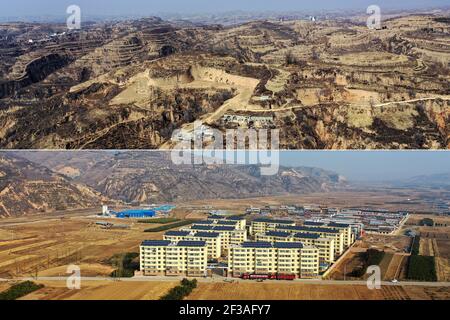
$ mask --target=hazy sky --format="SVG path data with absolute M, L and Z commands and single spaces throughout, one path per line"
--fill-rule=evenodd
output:
M 381 7 L 398 9 L 450 5 L 450 0 L 219 0 L 123 0 L 2 0 L 0 16 L 14 16 L 65 15 L 66 8 L 70 5 L 75 4 L 80 6 L 83 14 L 92 15 L 128 15 L 133 14 L 144 15 L 161 12 L 178 13 L 218 12 L 235 10 L 256 11 L 263 11 L 267 10 L 276 11 L 323 9 L 347 9 L 352 8 L 364 10 L 370 5 L 376 4 Z
M 335 152 L 329 151 L 293 151 L 293 152 L 281 152 L 281 163 L 285 165 L 296 166 L 312 166 L 335 171 L 343 175 L 352 180 L 376 180 L 380 181 L 407 178 L 414 176 L 442 173 L 450 173 L 450 152 L 416 151 L 391 152 L 385 151 L 370 152 L 360 151 Z

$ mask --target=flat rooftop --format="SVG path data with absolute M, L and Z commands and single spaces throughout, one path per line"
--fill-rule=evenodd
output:
M 194 234 L 194 237 L 211 238 L 215 238 L 220 237 L 220 234 L 215 232 L 198 232 Z
M 169 231 L 164 234 L 167 236 L 173 236 L 182 237 L 187 236 L 191 233 L 187 231 Z
M 288 232 L 276 231 L 269 231 L 265 233 L 266 236 L 277 237 L 283 237 L 287 238 L 291 236 L 292 234 Z
M 206 242 L 204 241 L 179 241 L 177 244 L 178 247 L 202 247 L 206 246 Z
M 142 247 L 143 246 L 163 247 L 168 246 L 170 245 L 171 241 L 167 240 L 146 240 L 141 243 Z
M 289 220 L 287 220 L 275 219 L 265 218 L 258 218 L 252 221 L 257 222 L 273 223 L 278 224 L 292 224 L 296 222 Z

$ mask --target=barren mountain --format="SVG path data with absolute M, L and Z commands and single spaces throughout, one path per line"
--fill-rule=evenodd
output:
M 450 190 L 450 173 L 440 173 L 442 174 L 425 175 L 417 176 L 399 181 L 394 185 L 402 187 L 419 188 L 424 188 L 441 189 Z
M 276 176 L 261 176 L 259 166 L 249 165 L 174 165 L 169 157 L 171 153 L 156 152 L 70 152 L 72 160 L 67 160 L 67 153 L 59 152 L 20 152 L 21 155 L 50 167 L 60 168 L 64 167 L 69 171 L 75 171 L 80 172 L 75 181 L 88 185 L 109 198 L 138 203 L 150 203 L 180 201 L 199 199 L 238 198 L 283 194 L 300 194 L 325 191 L 345 185 L 345 180 L 337 174 L 316 168 L 281 168 Z M 82 162 L 89 162 L 90 166 L 85 166 Z
M 152 149 L 173 147 L 172 132 L 179 127 L 190 133 L 196 120 L 224 131 L 231 128 L 281 129 L 281 147 L 288 149 L 446 149 L 450 147 L 450 41 L 449 13 L 444 11 L 438 14 L 401 15 L 384 21 L 381 29 L 371 30 L 358 18 L 312 21 L 294 19 L 255 21 L 229 26 L 168 22 L 155 18 L 117 22 L 88 24 L 80 31 L 66 31 L 62 25 L 14 23 L 0 25 L 0 147 L 14 149 L 37 148 L 64 149 Z
M 60 210 L 82 208 L 98 206 L 106 198 L 102 197 L 100 193 L 85 185 L 71 180 L 61 175 L 55 173 L 45 167 L 16 156 L 2 152 L 0 155 L 0 217 L 11 216 L 16 216 L 33 213 L 46 212 Z

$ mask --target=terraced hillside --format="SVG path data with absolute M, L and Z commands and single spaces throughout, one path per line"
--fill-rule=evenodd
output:
M 385 20 L 380 30 L 369 30 L 357 17 L 344 20 L 327 20 L 316 22 L 302 20 L 280 21 L 254 21 L 230 26 L 171 23 L 155 18 L 97 24 L 91 23 L 85 31 L 65 32 L 62 25 L 13 24 L 0 26 L 0 78 L 0 148 L 99 149 L 172 148 L 176 142 L 172 138 L 173 131 L 181 128 L 190 133 L 196 120 L 224 131 L 233 128 L 280 129 L 282 148 L 354 149 L 448 149 L 450 145 L 450 25 L 445 11 L 435 15 L 427 14 L 405 15 Z

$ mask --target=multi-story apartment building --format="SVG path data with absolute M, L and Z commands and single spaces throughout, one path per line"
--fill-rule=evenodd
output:
M 239 221 L 218 220 L 217 220 L 202 220 L 204 221 L 199 221 L 192 224 L 192 226 L 215 226 L 228 227 L 232 227 L 235 229 L 240 229 L 240 225 Z
M 205 276 L 207 268 L 207 246 L 205 241 L 180 241 L 176 243 L 166 240 L 148 240 L 143 242 L 140 247 L 140 270 L 143 275 L 167 275 L 165 276 L 185 275 L 195 277 Z
M 164 234 L 164 240 L 168 240 L 172 242 L 176 242 L 186 240 L 201 241 L 205 241 L 207 246 L 208 258 L 216 259 L 221 257 L 222 253 L 222 238 L 220 233 L 214 232 L 206 232 L 184 231 L 169 231 Z
M 260 233 L 264 233 L 268 231 L 275 231 L 278 227 L 283 226 L 295 226 L 295 222 L 288 220 L 277 220 L 265 218 L 259 218 L 252 221 L 250 231 L 251 229 L 251 235 L 255 236 L 256 234 Z
M 255 235 L 255 240 L 259 242 L 272 242 L 270 243 L 279 242 L 293 242 L 293 234 L 288 232 L 274 231 L 268 231 L 264 233 L 259 233 Z
M 238 246 L 234 246 L 230 248 L 228 263 L 230 276 L 238 277 L 246 273 L 255 274 L 285 274 L 294 275 L 299 278 L 313 278 L 319 276 L 319 256 L 318 249 L 314 247 L 305 246 L 301 243 L 295 242 L 277 242 L 273 243 L 267 242 L 245 242 Z
M 335 263 L 335 255 L 334 246 L 335 240 L 330 238 L 324 238 L 320 237 L 314 241 L 314 247 L 316 247 L 319 251 L 319 261 L 320 271 L 325 270 L 329 268 L 331 264 Z
M 328 268 L 331 264 L 335 262 L 335 243 L 334 239 L 321 237 L 320 234 L 306 233 L 298 233 L 296 234 L 287 232 L 273 231 L 269 231 L 269 232 L 257 234 L 256 236 L 256 240 L 262 242 L 300 242 L 307 246 L 313 246 L 319 249 L 319 263 L 322 270 Z
M 169 231 L 164 234 L 163 239 L 166 240 L 173 242 L 176 242 L 184 240 L 192 233 L 188 231 Z
M 241 230 L 245 230 L 246 228 L 246 220 L 244 217 L 240 216 L 226 216 L 212 215 L 207 218 L 208 221 L 212 221 L 217 224 L 219 224 L 221 222 L 226 222 L 231 223 L 229 222 L 234 222 L 237 224 L 237 228 Z
M 326 238 L 330 238 L 335 240 L 335 256 L 340 256 L 344 251 L 344 231 L 330 228 L 309 227 L 303 226 L 279 226 L 276 231 L 296 233 L 302 233 L 317 234 L 321 236 L 319 237 Z
M 248 240 L 247 239 L 247 234 L 246 230 L 236 229 L 234 227 L 226 226 L 197 225 L 193 225 L 193 226 L 181 229 L 181 231 L 196 232 L 201 232 L 218 233 L 220 234 L 222 250 L 228 250 L 231 245 L 236 245 Z
M 212 232 L 198 232 L 194 234 L 187 237 L 186 240 L 200 241 L 204 241 L 206 243 L 207 247 L 208 258 L 211 258 L 216 259 L 222 256 L 221 234 L 220 233 Z
M 176 242 L 185 240 L 198 241 L 204 241 L 207 246 L 207 250 L 208 258 L 216 259 L 222 256 L 222 241 L 221 234 L 216 232 L 200 232 L 190 231 L 192 232 L 186 231 L 167 231 L 164 236 L 164 240 L 168 240 L 172 242 Z
M 334 229 L 342 231 L 344 235 L 344 249 L 350 247 L 355 240 L 355 237 L 352 231 L 351 225 L 345 224 L 331 223 L 327 224 L 323 222 L 319 222 L 305 221 L 303 226 L 310 227 L 321 228 Z

